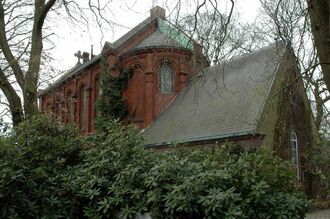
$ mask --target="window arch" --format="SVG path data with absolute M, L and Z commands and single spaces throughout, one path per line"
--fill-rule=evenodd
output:
M 169 61 L 163 61 L 160 66 L 159 77 L 159 89 L 160 93 L 164 94 L 169 93 L 173 93 L 174 88 L 173 84 L 173 72 L 172 67 Z
M 71 91 L 70 90 L 67 94 L 67 122 L 72 123 L 74 122 L 74 113 L 75 115 L 74 108 L 74 99 L 73 95 Z
M 64 108 L 63 108 L 64 106 L 63 97 L 59 95 L 58 94 L 55 98 L 55 105 L 54 114 L 54 118 L 59 119 L 61 121 L 63 121 L 64 115 Z
M 94 95 L 94 117 L 97 117 L 99 115 L 98 110 L 97 103 L 102 94 L 101 84 L 101 80 L 100 75 L 99 75 L 95 77 L 94 84 L 94 92 L 95 90 Z
M 85 130 L 87 124 L 88 114 L 88 98 L 87 89 L 85 85 L 82 85 L 80 89 L 79 96 L 80 99 L 79 104 L 80 108 L 79 109 L 79 127 L 81 131 Z
M 299 157 L 298 140 L 297 135 L 295 131 L 291 131 L 290 138 L 291 154 L 290 152 L 291 158 L 291 160 L 294 165 L 296 169 L 297 175 L 298 180 L 299 178 Z
M 101 84 L 101 80 L 100 75 L 99 75 L 95 77 L 94 85 L 95 93 L 95 99 L 98 99 L 102 94 Z

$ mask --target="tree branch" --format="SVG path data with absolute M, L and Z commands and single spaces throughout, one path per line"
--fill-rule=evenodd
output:
M 12 52 L 9 46 L 6 34 L 5 23 L 4 14 L 4 10 L 2 1 L 0 1 L 0 47 L 8 63 L 13 71 L 19 85 L 22 89 L 24 86 L 24 75 L 20 66 L 17 60 L 12 53 Z

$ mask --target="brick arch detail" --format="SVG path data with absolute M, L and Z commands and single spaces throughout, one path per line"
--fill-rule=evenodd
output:
M 141 128 L 144 126 L 145 116 L 145 88 L 144 90 L 145 84 L 145 70 L 142 63 L 138 62 L 134 61 L 136 62 L 127 63 L 127 65 L 131 70 L 133 67 L 134 71 L 132 77 L 128 82 L 128 85 L 126 90 L 127 104 L 129 113 L 128 116 L 127 120 L 136 124 L 137 126 Z

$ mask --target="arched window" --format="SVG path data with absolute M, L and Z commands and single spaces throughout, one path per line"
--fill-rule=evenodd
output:
M 100 76 L 97 76 L 95 80 L 95 95 L 96 99 L 102 95 L 102 90 L 100 86 L 101 82 Z
M 102 90 L 100 86 L 100 76 L 98 76 L 95 78 L 94 87 L 95 90 L 94 95 L 94 116 L 96 117 L 98 114 L 98 110 L 97 103 L 102 94 Z
M 68 92 L 67 97 L 67 120 L 69 123 L 73 123 L 74 121 L 74 98 L 72 93 L 70 92 Z
M 79 95 L 80 101 L 79 100 L 80 105 L 79 122 L 79 126 L 81 131 L 85 130 L 87 124 L 88 114 L 88 96 L 87 92 L 88 92 L 85 85 L 81 86 Z
M 293 131 L 292 131 L 290 136 L 291 152 L 291 160 L 292 162 L 295 166 L 297 173 L 297 177 L 299 180 L 299 156 L 298 143 L 298 139 L 296 133 Z
M 62 121 L 64 120 L 62 120 L 64 116 L 63 113 L 63 105 L 62 98 L 60 96 L 56 96 L 55 101 L 55 105 L 54 116 L 55 118 L 60 120 Z
M 173 93 L 173 74 L 171 64 L 167 61 L 165 61 L 161 63 L 159 77 L 159 89 L 160 93 L 166 94 L 167 93 Z

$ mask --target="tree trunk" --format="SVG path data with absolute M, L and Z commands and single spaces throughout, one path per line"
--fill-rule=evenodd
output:
M 307 0 L 308 7 L 308 11 L 311 23 L 311 27 L 314 39 L 314 44 L 317 50 L 318 57 L 321 64 L 323 74 L 323 78 L 329 91 L 330 89 L 330 10 L 330 4 L 329 0 Z
M 38 112 L 37 99 L 37 87 L 34 85 L 30 83 L 32 85 L 30 86 L 26 86 L 30 88 L 27 88 L 24 94 L 24 110 L 26 118 L 28 118 L 34 115 Z
M 26 74 L 25 83 L 23 91 L 24 101 L 24 105 L 25 117 L 28 118 L 38 113 L 37 98 L 37 94 L 39 74 L 41 61 L 41 57 L 43 46 L 43 37 L 42 30 L 44 22 L 49 11 L 52 7 L 55 4 L 56 0 L 50 0 L 46 2 L 45 0 L 35 0 L 35 8 L 32 35 L 31 49 L 29 62 L 29 66 L 28 70 Z
M 13 125 L 15 126 L 22 122 L 24 118 L 22 107 L 21 99 L 20 98 L 17 94 L 14 88 L 12 87 L 7 78 L 1 69 L 0 70 L 0 89 L 2 90 L 5 95 L 8 102 L 10 111 L 12 116 Z

